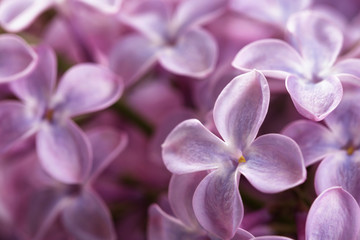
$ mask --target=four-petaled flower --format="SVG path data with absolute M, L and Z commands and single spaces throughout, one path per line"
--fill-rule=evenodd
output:
M 278 78 L 286 78 L 285 83 L 293 102 L 299 113 L 306 117 L 316 121 L 322 120 L 336 108 L 340 102 L 343 94 L 343 89 L 340 81 L 345 75 L 352 74 L 359 77 L 360 60 L 356 59 L 346 59 L 335 63 L 342 47 L 343 43 L 342 31 L 318 13 L 309 11 L 304 11 L 293 15 L 289 20 L 287 24 L 287 37 L 293 46 L 291 46 L 284 41 L 275 39 L 267 39 L 254 42 L 246 46 L 238 53 L 233 62 L 233 66 L 239 69 L 247 71 L 252 69 L 256 69 L 263 72 L 266 76 Z
M 312 122 L 307 120 L 298 120 L 288 125 L 283 131 L 284 134 L 292 138 L 298 143 L 303 155 L 306 167 L 322 160 L 317 170 L 315 177 L 315 189 L 318 194 L 330 187 L 340 186 L 353 195 L 359 204 L 360 202 L 360 193 L 359 189 L 360 173 L 360 117 L 359 90 L 352 92 L 347 92 L 339 105 L 324 121 L 327 127 L 321 124 Z
M 204 229 L 221 238 L 229 239 L 233 237 L 243 217 L 243 206 L 238 187 L 240 174 L 244 175 L 254 187 L 263 192 L 274 193 L 288 189 L 302 183 L 306 177 L 306 172 L 302 156 L 299 148 L 293 140 L 283 135 L 277 134 L 268 134 L 255 138 L 267 112 L 270 94 L 268 84 L 265 78 L 260 72 L 253 71 L 235 78 L 226 86 L 217 99 L 213 112 L 216 127 L 222 138 L 217 137 L 207 129 L 196 119 L 187 120 L 179 124 L 168 136 L 163 144 L 163 159 L 167 168 L 174 174 L 182 174 L 208 170 L 209 174 L 201 181 L 194 194 L 193 201 L 194 212 L 199 222 Z
M 80 64 L 68 70 L 61 79 L 55 91 L 56 75 L 56 61 L 55 54 L 48 47 L 38 47 L 39 60 L 34 70 L 26 76 L 11 83 L 11 88 L 15 95 L 22 101 L 10 100 L 5 100 L 0 103 L 0 152 L 4 152 L 17 142 L 36 133 L 37 153 L 44 168 L 53 178 L 66 183 L 79 183 L 89 174 L 91 162 L 87 160 L 91 158 L 89 148 L 89 143 L 83 132 L 74 122 L 71 118 L 82 114 L 89 113 L 103 109 L 109 106 L 119 99 L 123 89 L 123 83 L 116 75 L 104 67 L 94 64 Z

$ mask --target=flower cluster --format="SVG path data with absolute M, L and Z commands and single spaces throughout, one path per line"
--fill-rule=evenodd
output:
M 0 0 L 0 239 L 9 240 L 145 240 L 360 240 L 360 2 L 355 0 L 42 0 Z

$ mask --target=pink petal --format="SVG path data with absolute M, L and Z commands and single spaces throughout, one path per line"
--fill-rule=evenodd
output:
M 293 43 L 298 49 L 307 65 L 314 74 L 320 75 L 322 70 L 328 70 L 334 63 L 341 50 L 343 42 L 343 36 L 341 30 L 339 29 L 329 21 L 316 12 L 304 11 L 293 15 L 289 20 L 286 27 L 291 34 L 291 39 Z
M 2 27 L 8 31 L 13 32 L 18 32 L 23 30 L 29 26 L 39 15 L 52 6 L 56 2 L 53 0 L 3 0 L 0 5 L 0 23 Z
M 164 128 L 163 124 L 172 126 L 167 127 L 167 132 L 165 136 L 179 123 L 183 120 L 191 118 L 192 117 L 186 117 L 190 114 L 182 114 L 186 115 L 180 120 L 175 121 L 167 120 L 172 115 L 176 112 L 184 112 L 184 101 L 183 96 L 180 91 L 176 89 L 167 81 L 161 81 L 164 79 L 152 79 L 155 81 L 148 81 L 136 86 L 137 87 L 126 96 L 127 104 L 157 127 L 155 133 L 156 135 L 159 131 L 159 128 Z M 169 121 L 174 123 L 169 125 Z M 162 141 L 166 138 L 164 137 Z
M 315 200 L 310 209 L 306 223 L 306 239 L 328 240 L 353 239 L 358 239 L 360 220 L 360 210 L 358 205 L 354 198 L 342 188 L 334 187 L 324 192 Z
M 123 78 L 126 84 L 130 84 L 137 80 L 145 73 L 146 73 L 157 60 L 156 53 L 159 47 L 156 46 L 143 36 L 136 34 L 131 34 L 124 37 L 119 41 L 115 45 L 111 51 L 110 56 L 110 68 L 116 73 Z
M 54 88 L 56 82 L 57 66 L 56 57 L 54 52 L 50 47 L 41 46 L 36 49 L 39 57 L 37 64 L 32 72 L 26 76 L 11 83 L 11 88 L 14 93 L 19 98 L 26 102 L 26 104 L 37 109 L 41 108 L 45 108 L 49 103 L 50 97 L 52 96 Z
M 232 8 L 241 13 L 266 23 L 271 23 L 279 26 L 280 27 L 284 27 L 289 17 L 296 12 L 306 8 L 311 4 L 311 0 L 300 0 L 296 1 L 280 0 L 272 1 L 274 0 L 259 0 L 255 1 L 249 0 L 232 0 L 231 3 Z
M 118 131 L 118 130 L 108 127 L 98 127 L 86 132 L 87 137 L 88 137 L 92 147 L 93 157 L 92 167 L 90 173 L 91 179 L 95 179 L 119 154 L 123 150 L 127 144 L 128 138 L 126 134 Z
M 228 84 L 220 94 L 215 104 L 213 113 L 215 124 L 220 134 L 226 142 L 236 148 L 243 149 L 254 140 L 265 117 L 268 109 L 270 94 L 268 83 L 265 78 L 260 72 L 253 71 L 235 78 Z
M 174 174 L 170 180 L 168 196 L 170 205 L 172 210 L 177 218 L 181 220 L 184 224 L 190 228 L 195 228 L 199 225 L 194 212 L 192 203 L 195 190 L 198 186 L 202 179 L 206 176 L 206 172 L 198 172 L 194 173 L 179 175 Z
M 244 229 L 238 228 L 235 235 L 231 240 L 248 240 L 252 238 L 253 237 L 254 237 L 253 235 L 245 230 Z
M 315 188 L 317 193 L 319 194 L 328 188 L 336 186 L 340 186 L 349 193 L 360 203 L 360 189 L 359 185 L 360 177 L 360 155 L 359 151 L 354 152 L 351 156 L 347 155 L 346 151 L 341 151 L 325 158 L 320 164 L 317 170 L 315 178 Z
M 73 235 L 75 239 L 82 240 L 116 240 L 115 232 L 109 211 L 102 200 L 94 192 L 84 189 L 80 195 L 76 198 L 74 200 L 71 205 L 67 206 L 64 210 L 62 220 L 65 227 L 68 232 Z
M 62 200 L 63 194 L 55 188 L 46 188 L 42 190 L 34 193 L 31 198 L 29 204 L 27 215 L 27 227 L 30 234 L 34 239 L 40 239 L 48 232 L 52 225 L 54 225 L 58 216 L 63 209 L 65 205 Z
M 343 145 L 351 143 L 354 147 L 360 145 L 360 137 L 359 133 L 360 129 L 360 114 L 359 93 L 357 92 L 352 93 L 347 92 L 343 97 L 338 107 L 326 118 L 325 122 L 337 138 L 342 140 Z
M 207 129 L 196 119 L 191 119 L 183 122 L 173 129 L 173 130 L 168 136 L 162 146 L 163 150 L 162 152 L 163 160 L 167 168 L 173 173 L 178 174 L 182 174 L 217 168 L 223 164 L 230 163 L 231 157 L 236 155 L 230 151 L 225 144 L 225 143 Z
M 122 0 L 104 0 L 100 1 L 96 0 L 76 0 L 87 5 L 91 7 L 104 13 L 105 13 L 109 14 L 118 12 L 121 4 Z
M 306 178 L 306 171 L 302 155 L 299 147 L 291 138 L 278 134 L 268 134 L 259 137 L 246 149 L 244 150 L 243 155 L 246 161 L 245 163 L 239 165 L 239 171 L 245 176 L 254 187 L 263 192 L 268 193 L 276 193 L 293 187 L 302 183 Z
M 60 104 L 64 111 L 70 116 L 74 116 L 105 109 L 119 99 L 124 87 L 122 81 L 114 74 L 106 68 L 95 64 L 78 64 L 66 72 L 60 81 L 54 100 L 58 104 Z
M 295 106 L 299 113 L 308 118 L 313 120 L 318 121 L 322 120 L 336 108 L 340 102 L 342 97 L 343 91 L 341 83 L 339 79 L 335 76 L 331 76 L 325 79 L 321 80 L 317 82 L 312 82 L 305 79 L 302 79 L 294 75 L 289 75 L 286 80 L 286 87 L 293 101 Z
M 228 239 L 234 236 L 242 220 L 244 210 L 238 187 L 239 175 L 234 167 L 228 168 L 220 168 L 207 175 L 200 183 L 195 192 L 193 200 L 193 206 L 196 217 L 203 228 L 213 234 L 222 239 Z
M 311 121 L 303 120 L 298 120 L 288 125 L 281 133 L 293 139 L 299 146 L 303 155 L 305 163 L 305 166 L 309 166 L 322 159 L 326 156 L 332 152 L 336 151 L 341 146 L 341 142 L 337 141 L 336 136 L 328 129 L 322 125 Z
M 297 51 L 292 47 L 285 42 L 280 40 L 274 39 L 266 39 L 264 40 L 260 40 L 249 44 L 240 50 L 233 61 L 232 65 L 240 70 L 249 71 L 253 69 L 256 69 L 264 73 L 266 76 L 278 78 L 284 78 L 291 74 L 296 74 L 301 75 L 303 72 L 303 61 L 301 57 Z
M 17 142 L 29 136 L 34 133 L 35 129 L 36 119 L 26 106 L 21 103 L 17 101 L 2 101 L 0 104 L 0 152 L 4 152 Z
M 194 1 L 190 0 L 186 0 L 181 2 L 178 6 L 174 15 L 171 26 L 174 32 L 180 32 L 196 25 L 202 24 L 211 20 L 215 18 L 221 14 L 225 12 L 227 5 L 227 0 L 214 0 L 210 1 L 204 0 L 200 0 Z
M 2 34 L 0 37 L 0 83 L 12 81 L 27 75 L 32 71 L 36 64 L 38 57 L 34 50 L 22 39 L 16 35 L 6 34 Z
M 206 31 L 199 29 L 192 29 L 179 36 L 173 46 L 168 46 L 161 50 L 158 54 L 160 64 L 169 71 L 176 74 L 192 77 L 199 78 L 205 77 L 207 75 L 214 69 L 218 55 L 218 48 L 215 39 Z
M 92 161 L 92 155 L 90 149 L 90 145 L 89 141 L 80 128 L 73 123 L 72 120 L 68 120 L 62 124 L 56 124 L 44 123 L 37 135 L 37 152 L 41 163 L 43 167 L 51 176 L 60 181 L 68 184 L 72 184 L 81 182 L 88 177 Z
M 335 74 L 340 75 L 340 76 L 344 74 L 350 74 L 360 78 L 360 59 L 344 59 L 344 60 L 337 62 L 333 68 L 331 70 L 332 73 Z
M 164 212 L 157 204 L 154 204 L 149 207 L 149 218 L 148 223 L 147 240 L 169 240 L 196 239 L 199 237 L 199 234 L 195 232 L 192 233 L 190 229 L 185 226 L 182 222 Z
M 128 4 L 129 7 L 125 8 L 122 15 L 120 15 L 120 19 L 126 24 L 134 28 L 143 34 L 149 39 L 153 42 L 162 42 L 167 38 L 168 32 L 167 25 L 169 21 L 170 9 L 166 2 L 161 1 L 157 0 L 150 0 L 146 1 L 133 1 Z

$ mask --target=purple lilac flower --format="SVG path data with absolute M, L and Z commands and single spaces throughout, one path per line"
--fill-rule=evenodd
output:
M 92 164 L 90 173 L 87 178 L 77 184 L 64 185 L 54 181 L 52 185 L 48 183 L 43 189 L 39 190 L 31 202 L 29 208 L 29 218 L 32 223 L 29 223 L 30 231 L 33 235 L 33 239 L 45 239 L 44 237 L 47 232 L 55 222 L 57 218 L 60 218 L 64 227 L 69 234 L 77 239 L 82 240 L 94 239 L 95 240 L 115 240 L 115 231 L 111 219 L 110 214 L 104 202 L 92 188 L 93 183 L 99 175 L 124 148 L 127 143 L 127 136 L 111 128 L 103 127 L 87 131 L 87 135 L 91 144 L 92 156 Z
M 280 0 L 259 0 L 255 1 L 249 0 L 231 0 L 231 6 L 234 10 L 260 21 L 262 21 L 267 24 L 272 24 L 282 29 L 285 28 L 287 21 L 294 13 L 298 12 L 307 8 L 312 4 L 312 0 L 300 0 L 296 1 Z
M 1 137 L 0 148 L 2 152 L 8 149 L 17 142 L 37 132 L 37 151 L 41 162 L 45 170 L 55 178 L 66 183 L 75 183 L 83 180 L 89 174 L 91 163 L 91 154 L 89 150 L 89 143 L 82 131 L 71 119 L 75 116 L 100 110 L 109 106 L 119 98 L 122 92 L 123 84 L 112 72 L 100 66 L 93 64 L 80 64 L 67 71 L 61 79 L 55 91 L 56 71 L 56 62 L 54 53 L 48 48 L 40 46 L 37 50 L 39 57 L 39 61 L 35 69 L 27 76 L 12 83 L 11 87 L 14 93 L 22 101 L 7 100 L 0 103 L 0 133 Z
M 94 0 L 3 0 L 0 4 L 0 23 L 2 27 L 8 31 L 13 32 L 18 32 L 23 30 L 32 24 L 35 19 L 41 14 L 47 10 L 54 7 L 58 9 L 61 13 L 68 13 L 70 8 L 74 8 L 77 6 L 73 4 L 81 4 L 85 5 L 102 12 L 109 13 L 116 13 L 119 9 L 122 0 L 104 0 L 100 1 Z
M 262 192 L 273 193 L 282 191 L 302 183 L 306 177 L 306 172 L 299 147 L 290 138 L 277 134 L 268 134 L 255 138 L 267 112 L 270 92 L 265 77 L 256 70 L 233 79 L 220 94 L 215 104 L 214 111 L 214 119 L 217 129 L 223 140 L 214 135 L 208 130 L 196 119 L 187 120 L 179 124 L 169 135 L 163 144 L 163 159 L 167 168 L 174 174 L 182 174 L 208 170 L 209 174 L 203 179 L 195 191 L 193 201 L 195 215 L 202 227 L 218 237 L 228 239 L 233 237 L 243 217 L 243 206 L 238 189 L 238 182 L 241 174 L 245 175 L 252 185 Z
M 343 92 L 342 85 L 340 81 L 344 74 L 354 74 L 359 77 L 358 71 L 360 63 L 358 59 L 347 59 L 342 61 L 336 62 L 338 56 L 342 47 L 343 41 L 343 37 L 340 30 L 321 15 L 310 11 L 305 11 L 293 15 L 289 20 L 287 24 L 287 37 L 293 46 L 281 40 L 273 39 L 260 40 L 252 43 L 243 48 L 234 59 L 233 66 L 246 71 L 255 68 L 263 72 L 265 75 L 277 78 L 286 78 L 285 82 L 287 90 L 291 97 L 297 110 L 304 116 L 316 121 L 322 120 L 336 108 L 341 100 Z
M 121 20 L 138 31 L 139 33 L 130 34 L 122 39 L 116 44 L 111 52 L 110 59 L 110 67 L 128 82 L 135 81 L 157 61 L 166 69 L 171 72 L 176 74 L 198 78 L 203 77 L 210 73 L 214 68 L 217 58 L 218 51 L 216 42 L 211 34 L 198 26 L 212 19 L 224 11 L 226 6 L 226 0 L 219 0 L 211 1 L 199 0 L 195 1 L 187 0 L 179 3 L 175 11 L 171 15 L 171 9 L 168 3 L 160 1 L 138 1 L 121 15 Z
M 360 144 L 360 137 L 359 133 L 360 125 L 360 116 L 359 95 L 358 91 L 346 93 L 338 107 L 324 120 L 326 126 L 306 120 L 299 120 L 289 124 L 282 133 L 294 139 L 298 143 L 303 154 L 306 167 L 322 160 L 317 170 L 315 178 L 315 189 L 318 194 L 330 187 L 336 186 L 340 186 L 353 195 L 356 200 L 360 202 L 359 182 L 360 180 L 360 168 L 359 164 L 360 154 L 359 148 Z

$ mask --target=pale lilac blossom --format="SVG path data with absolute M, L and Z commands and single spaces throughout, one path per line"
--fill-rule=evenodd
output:
M 220 139 L 203 126 L 198 120 L 194 119 L 187 120 L 179 124 L 169 135 L 163 144 L 163 159 L 167 168 L 174 174 L 183 174 L 208 170 L 207 176 L 201 181 L 194 194 L 193 201 L 195 215 L 202 227 L 218 237 L 228 239 L 233 237 L 243 218 L 243 206 L 238 187 L 238 181 L 242 173 L 256 189 L 268 193 L 276 193 L 293 187 L 303 182 L 306 177 L 306 172 L 299 147 L 290 138 L 277 134 L 268 134 L 255 138 L 265 117 L 268 108 L 270 91 L 266 80 L 262 74 L 257 71 L 253 71 L 235 78 L 228 84 L 220 94 L 215 104 L 213 115 L 216 127 L 223 139 Z
M 48 48 L 40 46 L 37 50 L 39 57 L 39 61 L 35 69 L 27 76 L 12 83 L 11 88 L 16 96 L 21 100 L 5 100 L 0 103 L 0 133 L 1 137 L 0 150 L 4 152 L 17 142 L 36 133 L 37 151 L 41 162 L 45 170 L 55 178 L 66 183 L 76 183 L 83 180 L 89 174 L 91 163 L 90 145 L 84 134 L 71 118 L 75 116 L 100 110 L 106 108 L 119 99 L 123 88 L 121 80 L 110 71 L 100 66 L 93 64 L 83 64 L 75 66 L 65 73 L 56 88 L 56 61 L 54 53 Z
M 281 29 L 282 30 L 286 28 L 286 24 L 291 15 L 295 13 L 303 10 L 308 8 L 312 4 L 313 0 L 299 0 L 295 1 L 281 0 L 259 0 L 255 1 L 249 0 L 231 0 L 230 3 L 231 8 L 238 12 L 253 18 L 254 19 L 259 20 L 267 24 L 271 24 Z
M 290 95 L 295 106 L 301 115 L 316 121 L 320 121 L 336 108 L 341 100 L 343 92 L 342 85 L 340 81 L 343 75 L 351 74 L 357 76 L 360 63 L 358 59 L 347 59 L 343 61 L 336 62 L 343 45 L 343 36 L 341 31 L 333 24 L 315 12 L 305 11 L 293 15 L 287 23 L 287 37 L 290 41 L 291 45 L 284 41 L 276 39 L 267 39 L 254 42 L 246 46 L 238 53 L 233 62 L 233 66 L 242 70 L 248 71 L 255 68 L 261 71 L 267 76 L 283 79 L 286 78 L 285 82 L 286 88 Z
M 23 30 L 31 25 L 35 20 L 39 16 L 47 10 L 51 8 L 56 8 L 60 12 L 66 15 L 71 10 L 69 9 L 75 10 L 77 6 L 76 4 L 84 5 L 105 13 L 114 14 L 119 11 L 121 0 L 52 0 L 3 0 L 0 3 L 0 25 L 8 31 L 13 32 L 18 32 Z
M 359 149 L 360 143 L 360 136 L 359 132 L 360 126 L 360 118 L 359 91 L 345 94 L 341 103 L 324 121 L 326 126 L 306 120 L 299 120 L 290 124 L 283 130 L 283 134 L 287 135 L 293 139 L 298 143 L 303 154 L 306 167 L 321 161 L 316 173 L 315 180 L 315 188 L 318 195 L 329 187 L 340 186 L 353 195 L 356 200 L 360 202 L 359 182 L 360 178 L 360 167 L 359 163 L 360 157 L 360 153 Z
M 217 45 L 214 38 L 210 33 L 199 26 L 213 19 L 226 10 L 227 0 L 206 1 L 202 0 L 197 1 L 187 0 L 179 3 L 172 13 L 170 4 L 162 1 L 140 1 L 136 2 L 120 15 L 121 20 L 138 31 L 138 33 L 132 33 L 119 40 L 111 52 L 110 57 L 110 68 L 124 78 L 126 82 L 132 82 L 136 80 L 140 77 L 158 61 L 162 67 L 175 74 L 199 78 L 206 76 L 213 70 L 217 59 L 218 51 Z
M 55 223 L 57 219 L 60 219 L 63 226 L 69 234 L 76 239 L 83 240 L 93 239 L 96 240 L 116 240 L 115 232 L 109 211 L 100 196 L 93 190 L 92 185 L 99 175 L 114 159 L 123 150 L 127 143 L 127 136 L 123 133 L 111 128 L 105 127 L 101 127 L 87 131 L 87 136 L 91 144 L 92 156 L 93 156 L 91 170 L 87 178 L 77 184 L 71 184 L 67 185 L 56 182 L 49 183 L 35 193 L 30 203 L 28 213 L 28 225 L 29 233 L 37 240 L 46 239 L 46 234 Z

